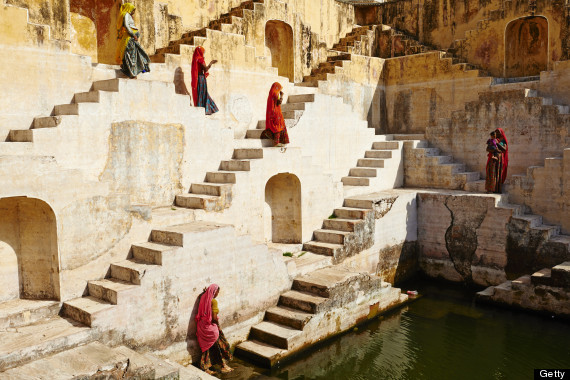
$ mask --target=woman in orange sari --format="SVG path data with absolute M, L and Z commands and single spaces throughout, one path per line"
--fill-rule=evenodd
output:
M 271 87 L 267 101 L 266 116 L 266 128 L 261 137 L 274 140 L 274 146 L 280 147 L 290 142 L 281 109 L 281 105 L 283 98 L 282 86 L 276 82 Z
M 207 116 L 219 111 L 213 100 L 210 96 L 207 89 L 207 83 L 206 79 L 209 74 L 208 72 L 212 65 L 216 63 L 216 60 L 212 60 L 209 65 L 206 65 L 204 57 L 205 49 L 201 46 L 197 46 L 193 55 L 191 73 L 191 81 L 193 102 L 195 107 L 204 107 Z

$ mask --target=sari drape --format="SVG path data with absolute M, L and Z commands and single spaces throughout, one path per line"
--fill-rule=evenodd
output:
M 279 99 L 282 87 L 278 82 L 274 82 L 270 90 L 267 101 L 266 114 L 266 125 L 265 130 L 262 134 L 261 138 L 273 139 L 274 145 L 285 144 L 289 144 L 289 138 L 281 108 L 281 105 Z
M 206 292 L 201 295 L 198 312 L 195 318 L 197 331 L 196 333 L 198 342 L 203 353 L 207 350 L 212 347 L 219 337 L 219 329 L 217 324 L 212 323 L 212 300 L 219 287 L 218 285 L 212 284 L 207 288 Z

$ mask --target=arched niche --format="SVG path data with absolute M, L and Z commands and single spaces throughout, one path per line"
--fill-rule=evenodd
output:
M 278 243 L 294 244 L 302 242 L 301 185 L 300 181 L 297 176 L 287 173 L 281 173 L 270 178 L 266 184 L 265 189 L 265 201 L 271 211 L 271 241 Z
M 541 16 L 520 18 L 512 21 L 507 25 L 505 33 L 505 77 L 516 77 L 535 76 L 548 68 L 548 22 L 546 18 Z
M 54 212 L 48 204 L 39 199 L 22 197 L 0 198 L 0 301 L 17 298 L 34 299 L 52 299 L 56 300 L 60 299 L 59 278 L 59 267 L 56 218 Z
M 70 0 L 70 7 L 73 38 L 72 47 L 75 53 L 89 55 L 96 55 L 96 62 L 110 64 L 116 64 L 117 30 L 117 19 L 119 15 L 120 7 L 121 3 L 114 0 Z
M 272 66 L 278 68 L 278 75 L 286 77 L 292 82 L 294 81 L 294 68 L 293 31 L 290 25 L 282 21 L 275 20 L 271 20 L 266 23 L 265 30 L 265 46 L 271 51 Z

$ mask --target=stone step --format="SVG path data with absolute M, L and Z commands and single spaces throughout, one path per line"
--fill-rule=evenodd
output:
M 283 306 L 313 314 L 320 312 L 323 308 L 327 299 L 327 298 L 322 297 L 307 293 L 294 290 L 290 290 L 281 294 L 279 301 L 279 306 Z
M 176 195 L 175 200 L 176 206 L 192 209 L 203 209 L 209 211 L 216 210 L 220 201 L 221 197 L 212 195 L 196 194 L 184 194 L 180 195 Z
M 251 149 L 246 148 L 242 149 L 234 149 L 233 155 L 232 159 L 262 159 L 263 157 L 263 149 L 261 148 L 255 148 Z
M 523 213 L 523 207 L 520 205 L 512 204 L 508 204 L 504 203 L 506 204 L 501 204 L 497 206 L 499 208 L 508 209 L 512 211 L 512 215 L 515 216 L 522 215 Z
M 14 142 L 33 142 L 33 133 L 34 133 L 32 129 L 27 129 L 29 130 L 10 130 L 8 136 L 7 141 Z
M 401 141 L 412 140 L 423 140 L 425 139 L 425 135 L 423 134 L 394 134 L 393 136 L 393 140 Z
M 69 115 L 79 115 L 79 103 L 75 103 L 71 104 L 57 105 L 54 108 L 54 112 L 56 116 Z
M 276 347 L 260 341 L 249 340 L 239 344 L 236 348 L 235 355 L 251 361 L 267 368 L 274 366 L 279 360 L 282 357 L 286 354 L 287 350 Z
M 373 149 L 381 150 L 386 149 L 392 150 L 399 149 L 399 144 L 401 144 L 397 141 L 379 141 L 373 143 L 372 148 Z
M 541 225 L 542 225 L 542 216 L 538 215 L 528 214 L 524 214 L 526 215 L 521 215 L 515 216 L 512 218 L 516 221 L 518 221 L 526 225 L 531 228 L 537 227 Z
M 334 244 L 322 242 L 315 241 L 311 241 L 303 244 L 303 250 L 311 252 L 322 255 L 336 257 L 340 252 L 343 248 L 343 246 L 338 244 Z
M 377 177 L 377 172 L 378 168 L 374 167 L 358 167 L 356 168 L 351 168 L 349 171 L 349 176 L 360 177 Z
M 348 232 L 326 229 L 319 229 L 314 231 L 314 237 L 315 241 L 318 241 L 327 243 L 343 245 L 346 236 L 350 234 L 350 232 Z
M 141 354 L 123 346 L 112 348 L 98 342 L 93 342 L 88 344 L 73 348 L 48 357 L 37 360 L 20 367 L 12 369 L 4 373 L 7 379 L 48 379 L 45 374 L 52 375 L 51 379 L 91 379 L 100 378 L 157 379 L 179 379 L 179 369 L 175 366 L 148 354 Z
M 560 226 L 554 225 L 542 225 L 531 228 L 533 231 L 540 232 L 545 240 L 549 240 L 553 237 L 558 235 L 560 232 Z
M 305 275 L 296 277 L 293 282 L 292 289 L 306 294 L 310 294 L 325 298 L 335 298 L 337 295 L 345 293 L 347 286 L 352 286 L 360 281 L 369 282 L 373 277 L 377 284 L 384 288 L 390 287 L 389 283 L 381 281 L 379 277 L 373 276 L 366 273 L 355 272 L 344 268 L 340 268 L 336 266 L 332 266 L 319 269 Z
M 232 189 L 232 184 L 220 183 L 213 183 L 208 182 L 204 183 L 191 183 L 191 193 L 198 194 L 208 195 L 213 196 L 226 196 L 231 195 Z
M 218 171 L 214 172 L 207 172 L 206 177 L 206 182 L 219 183 L 224 183 L 235 184 L 236 182 L 236 173 L 231 171 Z
M 357 164 L 358 167 L 379 168 L 384 168 L 384 164 L 385 160 L 384 159 L 370 158 L 365 158 L 361 159 L 358 159 Z
M 494 286 L 490 286 L 485 289 L 481 291 L 476 293 L 477 299 L 488 301 L 493 297 L 495 291 L 495 287 Z
M 295 103 L 290 103 L 282 104 L 281 106 L 282 112 L 286 112 L 300 110 L 305 110 L 305 103 L 303 102 L 299 102 Z
M 427 156 L 426 159 L 429 163 L 437 165 L 445 164 L 449 164 L 453 162 L 453 157 L 451 156 L 444 155 L 442 156 Z
M 301 331 L 304 327 L 312 317 L 312 314 L 295 309 L 290 308 L 281 306 L 277 306 L 271 308 L 266 311 L 265 316 L 265 320 L 269 321 L 290 327 Z
M 285 104 L 303 103 L 310 102 L 314 102 L 315 98 L 315 94 L 300 94 L 296 95 L 290 95 L 287 99 L 287 103 Z
M 369 186 L 371 180 L 367 177 L 361 177 L 347 176 L 341 178 L 341 182 L 346 186 Z
M 46 128 L 54 128 L 58 126 L 61 122 L 63 117 L 59 116 L 49 116 L 47 117 L 38 117 L 34 119 L 32 127 L 35 129 Z
M 248 139 L 261 139 L 264 129 L 249 129 L 246 131 L 246 135 L 245 138 Z
M 478 172 L 459 172 L 461 173 L 456 173 L 453 175 L 463 177 L 465 183 L 478 181 L 480 178 L 480 173 Z
M 282 325 L 269 321 L 264 321 L 251 328 L 249 336 L 249 339 L 255 340 L 267 343 L 276 347 L 284 349 L 290 349 L 295 342 L 302 338 L 302 331 L 288 326 Z
M 98 298 L 90 296 L 77 298 L 64 302 L 62 309 L 62 315 L 72 319 L 90 327 L 94 325 L 98 318 L 103 318 L 107 313 L 112 312 L 115 306 L 108 302 Z
M 133 258 L 147 264 L 162 265 L 164 255 L 169 253 L 173 253 L 179 248 L 176 246 L 165 244 L 160 244 L 160 242 L 145 242 L 143 243 L 133 244 L 131 247 Z M 151 234 L 152 237 L 152 231 Z
M 350 232 L 354 232 L 358 225 L 364 223 L 364 221 L 359 219 L 349 219 L 335 218 L 333 219 L 325 219 L 323 223 L 323 228 L 328 230 L 332 230 Z
M 511 286 L 513 290 L 523 290 L 527 288 L 527 287 L 531 285 L 531 276 L 529 275 L 524 275 L 526 276 L 522 276 L 511 282 Z
M 44 319 L 56 316 L 59 312 L 61 307 L 59 302 L 48 300 L 37 300 L 15 299 L 13 300 L 5 301 L 0 303 L 0 331 L 8 329 L 32 324 Z
M 503 283 L 502 283 L 495 287 L 494 293 L 494 297 L 501 299 L 501 298 L 506 299 L 510 298 L 510 293 L 512 292 L 512 288 L 511 281 L 507 281 Z
M 392 151 L 390 150 L 369 150 L 365 152 L 365 158 L 388 159 L 392 158 Z
M 102 80 L 93 82 L 92 89 L 92 90 L 97 91 L 117 92 L 119 91 L 120 83 L 120 79 L 110 79 L 106 80 Z
M 549 243 L 553 244 L 551 243 L 559 244 L 564 248 L 567 250 L 570 250 L 570 236 L 568 235 L 555 235 L 550 238 Z
M 352 208 L 363 209 L 372 210 L 372 209 L 374 205 L 378 200 L 382 201 L 382 198 L 379 199 L 375 197 L 371 199 L 363 198 L 362 199 L 356 198 L 352 197 L 354 198 L 345 198 L 343 206 L 345 207 Z
M 140 286 L 142 278 L 146 275 L 146 273 L 156 269 L 156 265 L 148 264 L 142 261 L 133 258 L 119 262 L 110 264 L 111 277 L 120 280 Z
M 303 112 L 304 111 L 297 110 L 294 110 L 290 111 L 283 111 L 282 114 L 285 120 L 286 119 L 293 119 L 297 120 L 298 119 L 302 116 Z
M 0 372 L 19 366 L 31 361 L 88 343 L 94 340 L 95 331 L 86 326 L 69 319 L 56 316 L 49 319 L 40 321 L 30 325 L 17 328 L 12 331 L 0 332 Z
M 250 171 L 251 169 L 251 160 L 246 159 L 242 159 L 242 160 L 237 159 L 235 160 L 226 160 L 221 162 L 220 166 L 220 170 L 231 171 Z
M 134 294 L 139 291 L 140 287 L 131 283 L 116 279 L 102 279 L 104 280 L 88 281 L 88 289 L 89 295 L 103 300 L 115 305 L 119 303 L 123 304 L 126 300 L 132 299 Z
M 74 96 L 74 103 L 98 103 L 100 100 L 100 91 L 88 91 L 90 92 L 76 93 Z
M 336 208 L 334 211 L 334 216 L 335 214 L 338 218 L 345 219 L 365 219 L 367 213 L 371 211 L 366 209 L 346 207 L 342 207 L 340 208 Z
M 464 164 L 456 163 L 447 163 L 443 164 L 438 164 L 441 166 L 439 167 L 446 168 L 449 172 L 451 174 L 457 174 L 465 171 L 465 166 Z
M 531 275 L 531 280 L 532 284 L 537 285 L 545 285 L 550 286 L 552 282 L 551 275 L 551 268 L 545 268 L 536 272 Z
M 228 225 L 202 221 L 197 221 L 183 224 L 173 225 L 167 227 L 154 229 L 151 232 L 150 240 L 158 245 L 170 246 L 174 249 L 171 253 L 175 253 L 177 247 L 181 247 L 194 241 L 204 233 L 216 233 L 225 234 L 229 233 L 233 234 L 233 228 Z
M 552 268 L 551 273 L 552 286 L 565 288 L 566 289 L 570 289 L 570 261 L 567 261 L 558 265 L 557 265 Z

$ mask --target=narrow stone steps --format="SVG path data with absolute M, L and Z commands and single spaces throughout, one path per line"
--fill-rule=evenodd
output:
M 207 182 L 203 183 L 191 183 L 191 193 L 198 194 L 208 195 L 213 196 L 220 196 L 230 194 L 232 190 L 232 184 L 222 183 L 218 183 Z
M 369 150 L 365 152 L 365 158 L 385 159 L 389 159 L 392 158 L 392 151 L 390 150 L 380 150 L 374 149 L 376 150 Z
M 379 150 L 386 150 L 384 149 L 392 150 L 399 149 L 400 145 L 401 144 L 397 141 L 381 141 L 377 142 L 373 142 L 372 149 Z
M 304 250 L 318 254 L 335 257 L 339 255 L 338 254 L 343 248 L 343 246 L 339 244 L 334 244 L 316 241 L 311 241 L 303 244 L 303 250 Z
M 412 140 L 423 140 L 425 139 L 425 135 L 423 134 L 394 134 L 393 136 L 393 140 L 401 141 Z
M 385 164 L 385 160 L 384 159 L 370 158 L 360 158 L 362 159 L 358 159 L 357 164 L 358 167 L 379 168 L 384 168 Z
M 249 129 L 246 131 L 246 135 L 245 138 L 248 139 L 261 139 L 264 129 Z
M 570 288 L 570 261 L 565 262 L 554 266 L 551 270 L 551 277 L 553 286 L 565 288 Z
M 173 253 L 179 247 L 165 244 L 160 244 L 160 242 L 145 242 L 141 243 L 133 244 L 131 247 L 133 258 L 147 264 L 162 265 L 164 255 L 169 253 Z
M 548 287 L 551 283 L 551 268 L 545 268 L 536 272 L 531 275 L 531 280 L 532 284 L 537 285 L 548 285 Z
M 316 295 L 298 291 L 294 290 L 290 290 L 283 293 L 280 297 L 279 301 L 279 305 L 307 312 L 313 314 L 318 313 L 322 308 L 327 299 L 323 297 L 316 296 Z
M 339 207 L 341 208 L 336 208 L 334 211 L 334 216 L 335 214 L 338 218 L 345 219 L 363 219 L 365 218 L 367 213 L 371 211 L 366 209 L 346 207 Z
M 78 346 L 88 343 L 94 340 L 94 331 L 88 327 L 75 321 L 65 318 L 56 316 L 49 319 L 40 321 L 27 326 L 19 327 L 13 331 L 0 332 L 0 372 L 5 371 L 11 368 L 22 365 L 28 362 Z
M 270 368 L 271 367 L 278 362 L 278 360 L 286 354 L 287 350 L 279 348 L 263 342 L 254 340 L 248 340 L 241 343 L 236 347 L 236 354 L 262 366 Z
M 62 309 L 62 315 L 68 317 L 85 325 L 92 327 L 99 317 L 103 318 L 105 314 L 111 311 L 115 307 L 111 303 L 95 297 L 89 296 L 77 298 L 64 302 Z
M 296 340 L 302 339 L 302 331 L 288 326 L 282 325 L 269 321 L 264 321 L 252 327 L 250 331 L 249 338 L 255 340 L 267 343 L 276 347 L 284 349 L 290 349 Z
M 524 275 L 526 276 L 522 276 L 511 282 L 511 286 L 513 290 L 521 290 L 531 285 L 531 276 L 529 275 Z
M 33 133 L 34 133 L 32 129 L 28 129 L 26 130 L 10 130 L 8 136 L 7 141 L 12 142 L 33 142 Z
M 192 209 L 203 209 L 208 211 L 216 209 L 219 203 L 220 197 L 214 195 L 194 194 L 190 193 L 188 194 L 182 194 L 176 195 L 175 200 L 176 206 Z
M 302 311 L 282 306 L 278 306 L 270 308 L 266 311 L 265 315 L 265 319 L 272 322 L 291 327 L 298 330 L 302 330 L 303 328 L 308 322 L 312 318 L 312 314 Z
M 88 287 L 89 295 L 103 300 L 115 305 L 122 303 L 133 297 L 133 292 L 138 290 L 139 286 L 131 283 L 116 279 L 102 279 L 104 280 L 88 281 Z
M 327 230 L 343 231 L 348 232 L 354 232 L 358 224 L 363 224 L 365 221 L 358 219 L 349 219 L 335 218 L 333 219 L 325 219 L 323 223 L 323 228 Z
M 527 225 L 531 228 L 535 228 L 541 226 L 542 224 L 542 216 L 538 215 L 528 214 L 523 215 L 512 216 L 514 217 L 512 219 L 518 220 Z
M 207 172 L 206 175 L 206 182 L 218 183 L 229 184 L 235 184 L 236 182 L 236 173 L 232 171 L 220 171 L 222 170 L 215 172 Z
M 74 103 L 98 103 L 100 100 L 100 91 L 95 90 L 93 91 L 86 92 L 80 93 L 76 93 L 74 96 Z
M 345 176 L 347 177 L 341 177 L 341 182 L 346 186 L 369 186 L 370 184 L 370 179 L 366 177 Z
M 290 103 L 282 104 L 281 106 L 282 112 L 299 111 L 304 111 L 306 107 L 306 103 L 304 102 L 298 102 L 294 103 Z
M 146 275 L 146 273 L 156 269 L 156 265 L 149 264 L 138 260 L 133 258 L 119 262 L 110 264 L 111 277 L 120 280 L 140 286 L 142 278 Z
M 247 159 L 235 159 L 231 160 L 225 160 L 221 162 L 220 166 L 220 170 L 231 171 L 250 171 L 251 169 L 251 160 Z
M 36 323 L 44 319 L 56 316 L 59 312 L 60 308 L 60 304 L 58 301 L 44 300 L 37 300 L 15 299 L 13 300 L 5 301 L 0 303 L 0 331 Z
M 349 176 L 352 177 L 377 177 L 377 172 L 378 168 L 376 167 L 357 167 L 355 168 L 351 168 L 349 171 Z
M 295 95 L 289 95 L 287 99 L 287 103 L 285 104 L 305 103 L 310 102 L 314 102 L 315 98 L 315 94 L 299 94 Z
M 263 157 L 263 149 L 261 148 L 257 148 L 249 149 L 245 148 L 243 149 L 234 149 L 233 156 L 232 158 L 237 159 L 262 159 Z
M 328 243 L 332 244 L 336 244 L 343 245 L 346 236 L 347 236 L 351 233 L 337 230 L 324 229 L 314 230 L 314 237 L 316 241 Z

